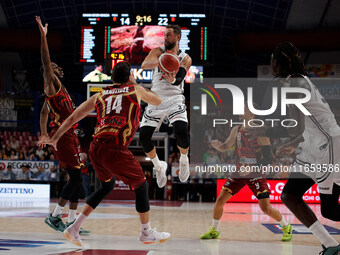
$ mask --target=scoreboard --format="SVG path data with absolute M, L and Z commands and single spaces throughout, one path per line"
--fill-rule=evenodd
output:
M 166 26 L 170 24 L 176 24 L 181 27 L 182 33 L 179 48 L 189 54 L 193 61 L 193 65 L 204 65 L 209 63 L 210 59 L 210 53 L 208 40 L 209 34 L 207 23 L 207 18 L 205 14 L 163 13 L 165 14 L 131 13 L 83 13 L 81 19 L 81 40 L 79 61 L 80 63 L 96 65 L 101 64 L 106 66 L 106 70 L 111 70 L 114 65 L 121 61 L 128 61 L 133 65 L 140 65 L 151 49 L 164 45 L 164 31 Z

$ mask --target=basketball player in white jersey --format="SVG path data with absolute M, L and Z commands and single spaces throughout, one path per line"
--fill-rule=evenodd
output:
M 301 148 L 301 152 L 296 156 L 296 160 L 294 165 L 296 172 L 291 172 L 290 177 L 282 192 L 281 198 L 284 203 L 305 226 L 319 239 L 323 247 L 322 255 L 337 255 L 340 250 L 340 245 L 327 231 L 318 220 L 313 212 L 308 205 L 304 202 L 302 198 L 305 192 L 317 181 L 319 187 L 321 206 L 321 212 L 324 217 L 336 221 L 340 221 L 340 206 L 338 202 L 340 191 L 340 175 L 339 171 L 340 157 L 340 129 L 328 104 L 313 84 L 308 77 L 308 72 L 302 61 L 300 52 L 294 45 L 288 42 L 282 42 L 275 49 L 272 56 L 272 68 L 276 77 L 282 78 L 281 83 L 286 87 L 297 87 L 304 88 L 310 91 L 311 95 L 311 99 L 302 105 L 311 113 L 311 116 L 306 116 L 294 105 L 289 105 L 289 117 L 296 120 L 299 124 L 293 128 L 276 127 L 274 128 L 253 128 L 248 132 L 255 136 L 261 136 L 265 135 L 273 138 L 290 137 L 292 141 L 284 145 L 278 149 L 278 154 L 291 155 L 297 147 Z M 311 172 L 313 165 L 324 165 L 328 168 L 323 171 Z M 302 94 L 291 94 L 291 98 L 299 98 Z
M 166 183 L 166 175 L 167 163 L 158 159 L 155 147 L 151 140 L 153 134 L 156 128 L 159 128 L 164 118 L 167 117 L 171 125 L 173 126 L 177 144 L 181 154 L 179 163 L 180 165 L 179 178 L 181 182 L 186 182 L 189 177 L 189 161 L 188 157 L 189 145 L 188 122 L 184 94 L 184 78 L 192 63 L 190 56 L 179 49 L 179 42 L 181 38 L 181 28 L 177 25 L 167 25 L 164 34 L 164 46 L 152 49 L 142 64 L 142 69 L 153 69 L 152 78 L 152 86 L 151 90 L 157 93 L 162 99 L 161 105 L 157 106 L 148 105 L 145 110 L 140 125 L 140 141 L 146 154 L 154 164 L 154 170 L 156 171 L 157 183 L 160 188 L 164 187 Z M 180 66 L 177 73 L 163 73 L 158 66 L 158 59 L 165 51 L 170 51 L 178 56 L 180 60 Z

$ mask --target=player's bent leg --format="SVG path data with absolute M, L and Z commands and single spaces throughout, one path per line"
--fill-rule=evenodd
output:
M 50 226 L 54 230 L 59 232 L 63 232 L 65 228 L 65 226 L 61 218 L 62 211 L 66 203 L 70 199 L 74 192 L 78 190 L 78 189 L 81 185 L 82 178 L 81 177 L 81 170 L 79 169 L 69 169 L 71 168 L 67 169 L 66 170 L 69 175 L 69 180 L 64 187 L 62 191 L 61 196 L 56 207 L 52 213 L 47 217 L 45 219 L 45 223 Z
M 141 232 L 139 237 L 139 241 L 145 244 L 159 243 L 163 243 L 169 240 L 170 238 L 170 233 L 166 232 L 158 232 L 154 229 L 151 229 L 150 222 L 150 209 L 148 193 L 148 184 L 145 180 L 136 190 L 135 188 L 136 210 L 139 215 L 141 226 Z
M 282 202 L 286 205 L 289 210 L 312 232 L 314 236 L 318 238 L 324 248 L 323 254 L 331 255 L 335 253 L 330 253 L 334 247 L 335 250 L 340 244 L 329 234 L 325 228 L 317 219 L 314 213 L 308 205 L 303 201 L 302 196 L 314 183 L 313 179 L 308 179 L 289 178 L 282 192 L 281 197 Z
M 139 140 L 142 146 L 144 151 L 146 154 L 151 152 L 154 148 L 154 144 L 152 142 L 152 136 L 155 130 L 155 127 L 149 126 L 144 126 L 140 128 L 139 135 Z
M 339 196 L 340 192 L 340 186 L 333 184 L 333 190 L 332 194 L 324 194 L 320 193 L 321 208 L 321 212 L 322 216 L 328 219 L 335 221 L 340 221 L 340 205 L 338 201 Z
M 106 182 L 101 181 L 101 186 L 96 190 L 86 199 L 86 203 L 94 209 L 98 206 L 101 201 L 113 190 L 115 183 L 115 177 L 113 177 L 110 181 Z
M 271 206 L 269 196 L 269 192 L 268 194 L 263 194 L 263 198 L 260 197 L 261 193 L 258 197 L 259 205 L 262 211 L 267 215 L 279 222 L 282 228 L 283 234 L 281 241 L 289 241 L 293 238 L 292 233 L 293 228 L 284 218 L 279 211 Z
M 69 213 L 67 221 L 65 225 L 65 229 L 72 225 L 75 221 L 76 220 L 76 216 L 78 201 L 80 195 L 81 187 L 80 185 L 78 189 L 78 190 L 75 191 L 70 198 L 69 203 L 70 201 L 69 209 Z M 79 233 L 79 235 L 83 236 L 87 236 L 91 234 L 91 232 L 82 228 L 80 228 Z
M 224 205 L 232 196 L 232 194 L 228 191 L 222 188 L 221 192 L 214 205 L 213 215 L 212 226 L 209 227 L 208 231 L 200 236 L 200 239 L 218 239 L 220 235 L 219 230 L 220 220 L 223 214 L 223 209 Z
M 79 236 L 81 231 L 85 231 L 81 228 L 81 226 L 86 219 L 98 205 L 113 189 L 115 184 L 115 178 L 113 178 L 108 182 L 101 182 L 101 185 L 99 189 L 98 189 L 90 195 L 86 201 L 86 204 L 83 206 L 82 211 L 74 222 L 64 230 L 63 235 L 64 237 L 74 244 L 78 246 L 82 246 L 83 244 Z
M 181 182 L 186 182 L 190 176 L 189 165 L 188 150 L 189 152 L 189 140 L 188 123 L 184 121 L 174 121 L 173 124 L 174 130 L 174 134 L 176 138 L 177 145 L 181 153 L 180 160 L 179 164 L 180 164 L 179 178 Z
M 151 140 L 153 134 L 155 129 L 155 127 L 148 126 L 144 126 L 140 128 L 140 133 L 139 140 L 142 145 L 143 149 L 146 154 L 151 160 L 154 166 L 154 170 L 156 175 L 157 183 L 159 187 L 159 188 L 163 188 L 166 184 L 167 180 L 166 175 L 166 171 L 168 166 L 166 162 L 164 161 L 160 161 L 158 158 L 155 147 Z
M 314 213 L 308 205 L 304 202 L 302 198 L 304 194 L 314 183 L 313 179 L 307 178 L 302 179 L 303 176 L 296 174 L 292 173 L 285 186 L 282 192 L 281 196 L 281 200 L 292 213 L 307 227 L 310 227 L 317 219 Z

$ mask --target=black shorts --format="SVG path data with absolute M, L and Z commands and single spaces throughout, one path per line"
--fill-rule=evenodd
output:
M 287 182 L 283 189 L 282 193 L 286 193 L 298 197 L 302 197 L 308 189 L 314 185 L 315 181 L 311 178 L 301 173 L 297 173 L 293 172 L 294 173 L 291 173 Z

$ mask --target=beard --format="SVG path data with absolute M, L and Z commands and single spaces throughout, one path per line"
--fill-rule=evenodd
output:
M 176 42 L 173 43 L 165 42 L 165 48 L 166 50 L 170 50 L 175 47 L 176 43 Z

